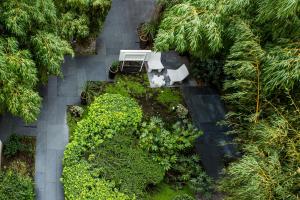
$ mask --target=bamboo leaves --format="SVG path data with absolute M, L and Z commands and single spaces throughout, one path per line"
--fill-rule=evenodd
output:
M 35 120 L 39 111 L 41 100 L 37 92 L 34 91 L 37 81 L 37 72 L 35 64 L 31 57 L 31 55 L 29 51 L 19 49 L 19 45 L 15 38 L 0 38 L 0 80 L 0 104 L 6 107 L 13 114 L 21 117 L 27 122 L 31 122 Z
M 180 52 L 184 52 L 188 51 L 194 55 L 200 57 L 204 57 L 210 55 L 219 51 L 222 46 L 222 41 L 221 34 L 222 28 L 219 23 L 219 16 L 212 13 L 215 8 L 213 4 L 209 7 L 198 7 L 193 5 L 193 3 L 183 3 L 174 6 L 169 9 L 165 14 L 163 21 L 161 23 L 157 36 L 155 40 L 155 49 L 163 51 L 174 49 Z M 206 10 L 209 8 L 210 10 Z
M 71 47 L 69 43 L 50 33 L 40 32 L 37 35 L 33 36 L 31 41 L 33 48 L 35 52 L 35 58 L 36 58 L 39 69 L 42 73 L 41 75 L 43 81 L 47 80 L 48 75 L 61 75 L 61 70 L 60 68 L 62 63 L 64 59 L 64 54 L 69 54 L 73 55 L 73 52 Z

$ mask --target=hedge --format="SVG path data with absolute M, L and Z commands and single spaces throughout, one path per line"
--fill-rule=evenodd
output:
M 87 115 L 78 123 L 74 131 L 73 139 L 67 146 L 64 154 L 63 167 L 63 173 L 62 180 L 65 191 L 65 199 L 72 200 L 78 199 L 82 200 L 86 199 L 93 200 L 108 200 L 112 199 L 117 200 L 121 200 L 134 199 L 134 197 L 130 197 L 124 194 L 117 189 L 113 181 L 109 181 L 102 178 L 102 174 L 99 168 L 95 168 L 91 164 L 87 162 L 87 153 L 93 151 L 106 140 L 110 140 L 114 135 L 129 132 L 136 129 L 141 122 L 142 118 L 142 113 L 141 109 L 135 101 L 129 98 L 116 94 L 104 94 L 104 95 L 97 97 L 93 103 L 89 106 Z

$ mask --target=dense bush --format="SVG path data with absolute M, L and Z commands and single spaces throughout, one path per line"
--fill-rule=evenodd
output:
M 1 33 L 0 40 L 0 78 L 1 82 L 0 87 L 0 96 L 1 112 L 8 111 L 14 115 L 22 117 L 27 122 L 31 122 L 37 119 L 41 102 L 41 98 L 36 89 L 39 82 L 46 83 L 49 75 L 61 75 L 61 65 L 64 59 L 64 54 L 72 54 L 72 50 L 70 45 L 60 37 L 56 22 L 59 21 L 56 14 L 57 11 L 52 0 L 34 0 L 30 1 L 26 0 L 13 1 L 9 0 L 4 0 L 0 2 L 0 29 Z
M 119 199 L 117 200 L 130 199 L 125 195 L 117 191 L 117 185 L 113 184 L 113 182 L 107 181 L 102 177 L 103 173 L 101 169 L 89 162 L 87 158 L 92 159 L 92 155 L 88 154 L 92 152 L 96 153 L 98 149 L 100 156 L 102 149 L 98 147 L 105 142 L 111 140 L 116 135 L 121 135 L 136 129 L 142 118 L 142 113 L 140 108 L 136 102 L 129 98 L 116 94 L 106 94 L 95 98 L 94 102 L 89 107 L 86 115 L 82 120 L 77 123 L 77 126 L 74 131 L 73 140 L 68 144 L 64 154 L 63 167 L 63 176 L 62 180 L 65 188 L 65 193 L 66 199 Z
M 172 200 L 194 200 L 194 198 L 187 194 L 183 194 L 175 196 Z
M 145 95 L 147 91 L 147 89 L 141 82 L 137 80 L 133 77 L 123 76 L 118 76 L 116 82 L 113 84 L 108 85 L 105 90 L 105 92 L 115 94 L 121 94 L 119 95 L 130 97 L 128 96 L 135 97 L 141 97 Z
M 83 160 L 73 165 L 66 166 L 66 162 L 63 171 L 63 180 L 65 196 L 66 200 L 89 200 L 93 199 L 102 200 L 127 200 L 131 199 L 128 196 L 121 193 L 116 190 L 113 183 L 109 181 L 99 178 L 99 173 L 93 171 L 91 167 L 87 162 Z
M 280 0 L 256 0 L 246 1 L 234 0 L 230 1 L 224 0 L 209 1 L 205 0 L 176 0 L 172 1 L 160 0 L 165 5 L 165 12 L 155 42 L 156 50 L 164 50 L 175 49 L 181 52 L 187 51 L 202 60 L 223 54 L 225 61 L 224 71 L 226 78 L 224 82 L 224 98 L 230 112 L 226 115 L 226 122 L 231 128 L 230 133 L 234 134 L 244 154 L 241 159 L 229 166 L 225 178 L 222 182 L 222 189 L 227 195 L 227 199 L 258 199 L 262 200 L 273 199 L 299 199 L 299 163 L 299 136 L 299 120 L 299 106 L 300 56 L 299 51 L 300 17 L 300 6 L 299 1 Z M 219 74 L 219 69 L 208 67 L 205 69 L 215 76 Z
M 201 80 L 208 84 L 209 84 L 215 87 L 220 90 L 222 90 L 223 87 L 224 75 L 225 77 L 223 69 L 224 65 L 224 61 L 222 61 L 214 59 L 215 60 L 209 60 L 203 61 L 195 60 L 192 64 L 192 72 L 193 76 L 199 80 Z
M 136 145 L 135 139 L 132 135 L 132 133 L 128 133 L 130 134 L 122 135 L 118 134 L 111 139 L 107 140 L 96 149 L 89 153 L 88 159 L 90 163 L 94 170 L 98 168 L 100 172 L 100 176 L 107 180 L 111 180 L 115 183 L 116 187 L 120 189 L 121 192 L 130 195 L 131 197 L 135 196 L 139 199 L 144 199 L 145 194 L 145 190 L 148 185 L 155 185 L 159 183 L 163 180 L 164 175 L 164 171 L 162 167 L 158 163 L 153 161 L 149 155 L 141 149 Z
M 111 5 L 111 0 L 87 0 L 89 1 L 71 0 L 67 1 L 61 0 L 54 0 L 56 7 L 58 8 L 60 20 L 59 25 L 60 23 L 60 31 L 64 38 L 69 39 L 75 38 L 78 39 L 83 39 L 89 37 L 96 37 L 103 26 L 107 14 L 110 9 Z
M 75 105 L 69 107 L 69 111 L 73 117 L 80 117 L 78 118 L 82 117 L 83 113 L 84 113 L 84 109 L 82 107 Z
M 86 105 L 88 105 L 93 102 L 93 101 L 95 97 L 100 95 L 103 92 L 105 84 L 103 82 L 93 81 L 88 81 L 85 86 L 81 94 L 81 104 Z
M 159 118 L 152 117 L 148 123 L 144 122 L 139 133 L 139 144 L 141 148 L 147 150 L 152 156 L 154 160 L 159 162 L 165 169 L 170 169 L 172 164 L 176 162 L 179 152 L 182 152 L 192 147 L 195 139 L 201 135 L 201 132 L 196 129 L 192 124 L 179 122 L 173 125 L 173 127 L 169 130 L 166 129 L 163 121 Z
M 18 152 L 23 150 L 26 147 L 22 144 L 21 139 L 21 137 L 17 135 L 14 134 L 10 136 L 8 140 L 4 145 L 3 154 L 8 157 L 11 157 L 18 153 Z
M 27 176 L 21 175 L 17 172 L 8 170 L 9 171 L 0 171 L 0 200 L 33 200 L 35 199 L 34 188 L 33 180 Z
M 104 94 L 104 95 L 97 97 L 93 103 L 89 107 L 87 116 L 77 124 L 77 127 L 74 131 L 74 140 L 80 142 L 83 147 L 91 147 L 96 146 L 103 142 L 107 138 L 112 138 L 113 135 L 121 133 L 130 129 L 135 129 L 141 121 L 142 115 L 141 109 L 136 102 L 131 99 L 122 96 L 117 94 Z

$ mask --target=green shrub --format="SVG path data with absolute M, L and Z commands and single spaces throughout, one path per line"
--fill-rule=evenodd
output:
M 104 95 L 97 97 L 88 109 L 87 116 L 77 123 L 77 127 L 74 131 L 74 139 L 78 142 L 80 142 L 83 147 L 91 147 L 96 146 L 103 142 L 107 138 L 112 138 L 114 134 L 126 131 L 128 129 L 135 129 L 141 121 L 142 115 L 141 109 L 135 101 L 129 98 L 116 94 L 104 94 Z
M 73 105 L 69 107 L 69 111 L 73 117 L 81 117 L 83 115 L 84 111 L 85 110 L 81 107 L 76 105 Z
M 172 199 L 174 200 L 192 200 L 196 199 L 187 194 L 179 194 L 181 195 L 177 195 L 177 196 Z
M 19 160 L 13 160 L 13 161 L 9 163 L 9 166 L 5 166 L 5 168 L 7 168 L 11 170 L 20 174 L 21 175 L 25 175 L 29 176 L 30 174 L 30 167 L 26 162 Z
M 3 172 L 5 171 L 0 171 L 0 200 L 34 200 L 35 198 L 34 189 L 34 185 L 32 179 L 27 176 L 21 175 L 18 173 L 8 170 L 10 171 Z
M 81 94 L 81 103 L 84 105 L 88 105 L 93 101 L 95 97 L 99 96 L 103 92 L 105 84 L 103 82 L 93 81 L 88 81 L 85 86 L 84 89 Z
M 99 168 L 91 166 L 86 160 L 87 153 L 95 151 L 104 141 L 111 139 L 114 135 L 137 129 L 138 124 L 141 122 L 142 117 L 142 113 L 141 109 L 135 101 L 129 98 L 116 94 L 105 94 L 95 98 L 94 102 L 89 107 L 87 113 L 82 120 L 78 122 L 73 134 L 72 141 L 68 144 L 64 153 L 62 182 L 63 182 L 65 189 L 65 197 L 70 200 L 77 199 L 124 200 L 131 199 L 126 195 L 117 191 L 114 183 L 100 178 L 102 174 Z
M 177 105 L 182 103 L 182 97 L 179 91 L 170 88 L 166 88 L 164 89 L 160 89 L 160 90 L 157 96 L 156 100 L 163 105 L 167 107 L 171 110 L 173 110 L 175 109 Z
M 117 187 L 121 192 L 132 196 L 136 195 L 137 199 L 144 199 L 145 194 L 145 190 L 148 185 L 155 185 L 159 183 L 163 180 L 164 174 L 164 169 L 156 162 L 151 159 L 146 152 L 136 146 L 135 139 L 130 133 L 126 135 L 118 135 L 109 140 L 107 140 L 96 149 L 89 155 L 89 161 L 94 170 L 99 169 L 101 175 L 100 176 L 107 180 L 113 180 Z
M 74 165 L 69 166 L 65 166 L 63 170 L 63 178 L 65 197 L 68 200 L 98 200 L 129 200 L 130 198 L 126 195 L 119 192 L 115 189 L 113 183 L 97 177 L 99 174 L 94 173 L 87 162 L 82 161 Z
M 199 156 L 195 155 L 190 156 L 180 155 L 178 158 L 176 163 L 171 166 L 173 167 L 169 170 L 168 175 L 168 181 L 172 183 L 175 183 L 177 187 L 182 188 L 186 183 L 193 192 L 198 193 L 202 196 L 208 199 L 211 197 L 211 193 L 213 192 L 213 184 L 212 180 L 205 172 L 200 165 L 200 161 Z
M 115 94 L 119 94 L 123 96 L 132 97 L 141 97 L 147 93 L 147 89 L 137 78 L 130 76 L 131 77 L 125 76 L 118 76 L 116 81 L 114 84 L 110 84 L 106 87 L 105 92 L 108 93 Z
M 3 153 L 6 157 L 12 157 L 18 153 L 19 152 L 25 149 L 24 144 L 22 144 L 21 139 L 22 139 L 21 136 L 19 136 L 14 134 L 12 135 L 11 135 L 7 142 L 4 144 L 4 148 Z
M 178 122 L 174 124 L 170 131 L 165 128 L 165 124 L 163 122 L 160 118 L 153 117 L 148 123 L 144 122 L 139 133 L 139 144 L 141 148 L 150 152 L 156 162 L 157 161 L 167 170 L 171 168 L 171 164 L 176 162 L 177 158 L 179 152 L 186 150 L 192 147 L 195 139 L 201 135 L 201 132 L 194 128 L 193 124 Z

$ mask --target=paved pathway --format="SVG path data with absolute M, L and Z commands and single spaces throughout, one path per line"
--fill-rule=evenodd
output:
M 136 28 L 138 24 L 148 19 L 152 12 L 154 7 L 154 0 L 113 0 L 112 7 L 107 17 L 103 31 L 97 40 L 97 46 L 98 54 L 91 56 L 84 56 L 72 58 L 66 57 L 63 67 L 64 78 L 51 77 L 47 86 L 41 89 L 41 94 L 43 97 L 43 104 L 40 116 L 35 124 L 25 125 L 21 120 L 8 115 L 0 118 L 0 139 L 4 140 L 12 133 L 37 136 L 36 165 L 35 179 L 36 183 L 37 199 L 46 200 L 59 200 L 64 199 L 62 186 L 60 182 L 62 167 L 62 159 L 65 146 L 68 142 L 68 128 L 66 122 L 66 109 L 67 105 L 78 104 L 81 98 L 79 98 L 82 88 L 87 80 L 107 80 L 107 68 L 118 56 L 120 49 L 137 49 L 139 45 L 136 33 Z
M 218 93 L 214 90 L 208 87 L 183 87 L 182 89 L 185 100 L 190 111 L 194 123 L 204 134 L 200 137 L 198 139 L 196 143 L 196 150 L 200 155 L 201 161 L 206 171 L 210 176 L 214 178 L 218 178 L 222 169 L 223 169 L 225 163 L 234 157 L 238 156 L 235 147 L 231 144 L 232 138 L 224 133 L 229 129 L 226 127 L 218 126 L 217 122 L 224 119 L 226 111 L 223 103 Z

